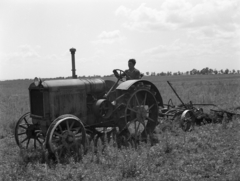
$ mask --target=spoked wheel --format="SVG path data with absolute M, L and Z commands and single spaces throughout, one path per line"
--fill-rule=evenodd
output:
M 154 95 L 150 90 L 144 89 L 139 89 L 133 93 L 128 101 L 125 111 L 125 119 L 129 135 L 126 139 L 132 144 L 134 142 L 136 146 L 139 141 L 147 141 L 148 137 L 151 138 L 154 130 L 158 123 L 158 105 Z
M 182 113 L 180 123 L 180 127 L 184 130 L 182 131 L 189 131 L 193 130 L 195 122 L 195 117 L 192 111 L 188 110 L 186 110 Z
M 32 119 L 30 116 L 30 113 L 27 113 L 23 115 L 18 121 L 15 128 L 15 139 L 18 146 L 22 149 L 37 149 L 42 148 L 42 145 L 44 141 L 44 138 L 41 131 L 38 126 L 33 124 Z
M 62 160 L 69 157 L 73 157 L 76 160 L 80 160 L 87 150 L 87 145 L 88 143 L 86 135 L 85 129 L 81 121 L 76 117 L 73 117 L 67 116 L 65 117 L 61 117 L 55 120 L 50 126 L 47 133 L 47 147 L 50 153 L 53 153 L 56 158 L 60 160 Z

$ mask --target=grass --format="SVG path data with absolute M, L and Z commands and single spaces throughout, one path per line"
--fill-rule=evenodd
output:
M 29 111 L 28 92 L 29 81 L 9 81 L 5 82 L 0 82 L 0 97 L 1 105 L 0 114 L 1 118 L 0 125 L 0 180 L 173 180 L 234 180 L 240 180 L 240 119 L 236 115 L 231 123 L 211 124 L 197 127 L 191 132 L 184 132 L 180 129 L 175 127 L 173 128 L 165 122 L 157 127 L 157 135 L 159 139 L 159 143 L 151 147 L 146 144 L 141 144 L 137 150 L 129 148 L 117 149 L 110 143 L 103 153 L 94 154 L 90 150 L 81 162 L 75 162 L 70 159 L 68 163 L 62 164 L 56 164 L 51 161 L 45 159 L 45 152 L 41 150 L 31 151 L 20 151 L 15 142 L 13 135 L 15 123 L 25 112 Z M 193 77 L 189 76 L 155 77 L 145 77 L 152 80 L 159 89 L 165 104 L 171 97 L 175 105 L 180 103 L 167 84 L 166 80 L 170 80 L 177 91 L 185 103 L 191 100 L 195 103 L 214 103 L 222 107 L 237 112 L 234 108 L 240 107 L 240 80 L 239 76 L 218 76 L 214 77 L 210 76 Z

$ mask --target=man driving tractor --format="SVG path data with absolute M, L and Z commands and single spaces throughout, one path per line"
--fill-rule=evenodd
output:
M 129 59 L 128 64 L 129 69 L 125 70 L 125 71 L 118 69 L 114 69 L 113 72 L 116 77 L 120 80 L 122 80 L 123 76 L 124 78 L 125 76 L 126 80 L 134 80 L 141 79 L 143 77 L 143 73 L 142 75 L 139 70 L 135 68 L 136 60 L 134 59 Z
M 141 79 L 140 71 L 139 70 L 135 68 L 136 60 L 134 59 L 129 59 L 128 64 L 129 69 L 125 70 L 126 78 L 126 80 Z

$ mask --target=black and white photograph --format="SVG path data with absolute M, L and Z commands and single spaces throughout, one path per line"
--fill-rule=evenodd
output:
M 92 180 L 115 181 L 125 180 L 168 181 L 240 181 L 240 0 L 0 0 L 0 180 L 5 181 L 11 180 L 28 181 Z

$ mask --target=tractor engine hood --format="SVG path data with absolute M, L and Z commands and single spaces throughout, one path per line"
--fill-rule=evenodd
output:
M 75 89 L 86 90 L 86 93 L 96 93 L 105 91 L 106 85 L 104 80 L 100 79 L 63 79 L 59 80 L 47 80 L 42 82 L 39 86 L 35 86 L 33 82 L 30 86 L 29 89 L 34 88 L 38 88 L 36 87 L 42 88 L 51 92 L 57 91 L 65 89 Z

